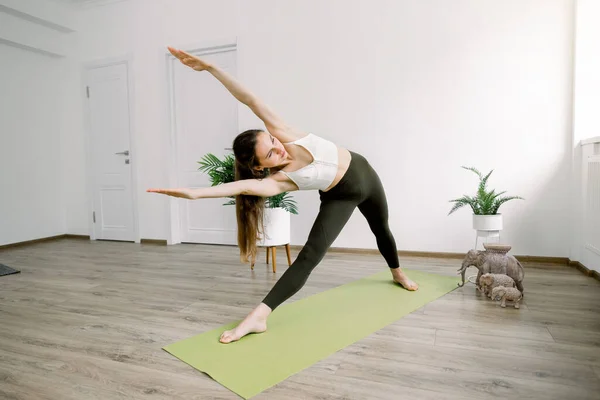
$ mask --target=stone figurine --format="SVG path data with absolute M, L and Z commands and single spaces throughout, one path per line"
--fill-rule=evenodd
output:
M 509 287 L 499 286 L 492 289 L 492 300 L 496 301 L 497 300 L 501 300 L 501 307 L 506 307 L 506 301 L 508 300 L 514 302 L 514 306 L 516 309 L 520 309 L 519 303 L 522 298 L 522 293 L 518 289 Z
M 498 286 L 509 287 L 515 287 L 516 285 L 514 279 L 504 274 L 497 274 L 485 273 L 480 278 L 480 285 L 482 293 L 491 299 L 492 295 L 492 290 Z
M 476 286 L 481 291 L 480 280 L 481 276 L 487 273 L 507 275 L 513 279 L 518 290 L 523 293 L 524 268 L 514 256 L 506 254 L 511 248 L 510 246 L 493 244 L 484 244 L 486 250 L 482 251 L 478 250 L 470 250 L 464 258 L 461 268 L 458 270 L 462 278 L 462 283 L 459 283 L 458 286 L 463 286 L 465 282 L 465 272 L 469 266 L 475 266 L 479 271 L 476 280 Z

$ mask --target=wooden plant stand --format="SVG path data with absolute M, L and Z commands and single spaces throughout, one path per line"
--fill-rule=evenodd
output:
M 267 265 L 269 264 L 270 254 L 272 251 L 272 266 L 274 274 L 276 271 L 276 247 L 278 246 L 268 246 L 267 248 L 266 246 L 267 251 L 266 256 L 266 261 Z M 290 246 L 289 244 L 285 244 L 286 254 L 287 254 L 288 266 L 291 266 L 291 259 Z M 251 267 L 252 271 L 254 269 L 255 261 L 256 260 L 252 260 Z

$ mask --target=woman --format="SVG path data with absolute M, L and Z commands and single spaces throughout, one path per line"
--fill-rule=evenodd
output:
M 409 290 L 418 290 L 418 285 L 407 277 L 400 268 L 395 241 L 388 225 L 388 208 L 385 193 L 378 176 L 365 158 L 318 136 L 297 131 L 287 125 L 269 108 L 233 78 L 217 67 L 183 51 L 169 47 L 169 51 L 185 65 L 197 71 L 208 71 L 225 86 L 236 99 L 249 107 L 265 124 L 267 131 L 249 130 L 237 136 L 233 144 L 236 178 L 235 182 L 199 189 L 151 189 L 147 191 L 190 199 L 236 196 L 236 208 L 238 224 L 238 241 L 242 261 L 247 262 L 256 255 L 256 244 L 262 225 L 262 213 L 265 198 L 284 192 L 299 190 L 319 190 L 321 202 L 319 213 L 310 232 L 309 238 L 294 262 L 280 278 L 262 302 L 234 329 L 223 333 L 219 339 L 223 344 L 238 340 L 247 334 L 264 332 L 267 328 L 267 318 L 274 309 L 301 289 L 311 272 L 321 260 L 357 207 L 366 218 L 371 229 L 376 237 L 378 248 L 388 264 L 394 281 Z

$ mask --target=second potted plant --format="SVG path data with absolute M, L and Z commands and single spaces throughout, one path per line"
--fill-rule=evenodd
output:
M 449 201 L 455 203 L 448 215 L 465 206 L 470 206 L 473 212 L 473 229 L 478 231 L 488 232 L 493 231 L 498 232 L 503 229 L 502 214 L 498 213 L 500 206 L 506 202 L 515 199 L 523 199 L 522 197 L 516 196 L 508 196 L 502 197 L 505 191 L 497 193 L 494 190 L 488 191 L 486 187 L 489 178 L 493 171 L 491 171 L 485 176 L 476 169 L 472 167 L 463 167 L 462 168 L 469 170 L 478 175 L 479 179 L 479 185 L 475 196 L 465 195 L 457 199 Z

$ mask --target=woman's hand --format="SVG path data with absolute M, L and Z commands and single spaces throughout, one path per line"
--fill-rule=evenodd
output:
M 184 51 L 180 50 L 170 47 L 168 47 L 169 51 L 185 65 L 197 71 L 201 71 L 206 70 L 212 66 L 208 63 L 195 56 L 192 55 Z
M 184 189 L 148 189 L 147 192 L 152 193 L 157 193 L 169 195 L 169 196 L 182 198 L 189 199 L 195 199 L 195 195 L 194 197 L 192 190 L 183 188 Z

